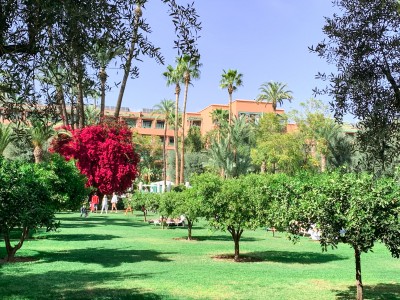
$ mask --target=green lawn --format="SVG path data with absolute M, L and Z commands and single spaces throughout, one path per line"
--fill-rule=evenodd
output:
M 8 264 L 0 264 L 0 299 L 355 299 L 354 263 L 351 249 L 345 245 L 323 254 L 318 243 L 306 238 L 294 245 L 286 239 L 283 233 L 272 234 L 263 230 L 244 232 L 241 242 L 241 253 L 261 260 L 257 262 L 244 262 L 238 263 L 214 259 L 216 255 L 233 254 L 233 243 L 228 233 L 211 231 L 204 224 L 193 229 L 194 242 L 182 239 L 187 233 L 186 228 L 175 228 L 163 229 L 143 222 L 140 212 L 135 212 L 133 216 L 113 213 L 108 215 L 92 214 L 87 218 L 80 218 L 78 213 L 63 213 L 58 215 L 62 225 L 57 233 L 37 234 L 35 238 L 27 241 L 16 256 L 34 257 L 37 261 Z M 362 255 L 362 268 L 366 299 L 400 299 L 400 261 L 392 258 L 384 246 L 377 245 L 372 253 Z M 5 257 L 4 244 L 1 240 L 0 256 Z

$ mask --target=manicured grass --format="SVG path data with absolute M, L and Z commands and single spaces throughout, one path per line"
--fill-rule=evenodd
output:
M 62 213 L 58 215 L 62 225 L 58 232 L 48 234 L 38 233 L 35 238 L 27 241 L 16 256 L 35 257 L 37 261 L 0 265 L 0 299 L 354 299 L 354 264 L 352 250 L 347 245 L 340 245 L 339 249 L 323 253 L 318 243 L 304 237 L 296 246 L 286 239 L 284 233 L 277 233 L 275 238 L 266 230 L 245 231 L 241 243 L 241 254 L 261 259 L 260 261 L 238 263 L 214 259 L 214 255 L 233 254 L 233 243 L 228 233 L 214 232 L 208 229 L 205 223 L 198 224 L 193 231 L 194 241 L 183 240 L 187 233 L 186 228 L 171 228 L 165 229 L 144 223 L 140 211 L 133 215 L 113 214 L 104 215 L 92 214 L 87 218 L 80 218 L 78 213 Z M 400 261 L 392 258 L 384 246 L 376 245 L 374 253 L 362 254 L 362 268 L 366 299 L 400 299 Z M 1 243 L 0 256 L 5 256 L 4 247 Z

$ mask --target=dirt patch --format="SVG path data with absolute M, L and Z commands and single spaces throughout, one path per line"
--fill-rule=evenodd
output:
M 15 257 L 13 261 L 7 261 L 4 259 L 0 259 L 0 264 L 13 263 L 18 263 L 29 262 L 33 262 L 38 260 L 37 258 L 29 257 Z
M 221 255 L 217 255 L 212 257 L 214 260 L 231 262 L 248 263 L 256 262 L 260 262 L 264 261 L 263 259 L 256 257 L 241 255 L 239 256 L 239 260 L 237 261 L 234 260 L 234 255 L 232 254 L 225 254 Z

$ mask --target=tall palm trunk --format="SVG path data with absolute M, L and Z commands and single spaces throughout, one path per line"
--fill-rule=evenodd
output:
M 101 122 L 104 116 L 105 106 L 105 89 L 107 77 L 107 74 L 104 67 L 101 67 L 99 74 L 100 81 L 101 85 L 101 93 L 100 112 L 100 122 Z
M 167 132 L 167 122 L 168 118 L 166 115 L 165 119 L 164 128 L 164 137 L 163 142 L 164 140 L 163 147 L 163 175 L 164 187 L 164 191 L 166 191 L 166 172 L 167 168 L 166 153 L 166 146 L 167 140 L 166 142 Z
M 188 89 L 190 80 L 190 76 L 189 78 L 185 78 L 185 91 L 183 107 L 182 124 L 181 146 L 181 155 L 180 160 L 181 158 L 180 165 L 180 183 L 183 184 L 184 182 L 184 152 L 185 148 L 184 144 L 185 138 L 185 134 L 186 114 L 186 109 L 187 101 Z
M 232 121 L 232 98 L 233 88 L 231 87 L 228 88 L 229 98 L 229 125 L 231 125 Z
M 179 185 L 180 180 L 179 179 L 179 174 L 180 176 L 179 169 L 179 155 L 178 150 L 179 152 L 178 141 L 178 123 L 179 117 L 178 112 L 179 114 L 179 95 L 181 90 L 179 84 L 176 84 L 175 91 L 176 98 L 175 109 L 175 121 L 174 136 L 174 140 L 175 160 L 175 185 Z
M 127 81 L 130 71 L 132 62 L 134 55 L 136 45 L 138 41 L 138 33 L 140 18 L 142 15 L 142 11 L 140 5 L 137 5 L 136 9 L 135 10 L 135 16 L 133 28 L 133 33 L 127 59 L 124 68 L 124 74 L 119 94 L 116 105 L 114 116 L 117 119 L 119 116 L 121 106 L 124 93 L 126 86 Z

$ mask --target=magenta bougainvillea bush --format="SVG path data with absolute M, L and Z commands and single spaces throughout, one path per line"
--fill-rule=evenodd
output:
M 57 138 L 53 140 L 51 151 L 59 153 L 67 159 L 75 159 L 77 166 L 81 173 L 87 176 L 88 180 L 87 185 L 96 187 L 101 194 L 110 194 L 114 192 L 120 193 L 125 192 L 127 188 L 131 187 L 133 180 L 137 177 L 138 173 L 137 167 L 139 160 L 139 156 L 135 153 L 132 141 L 132 134 L 128 127 L 123 123 L 114 123 L 103 123 L 99 125 L 88 126 L 82 129 L 68 130 L 70 134 L 59 134 Z

